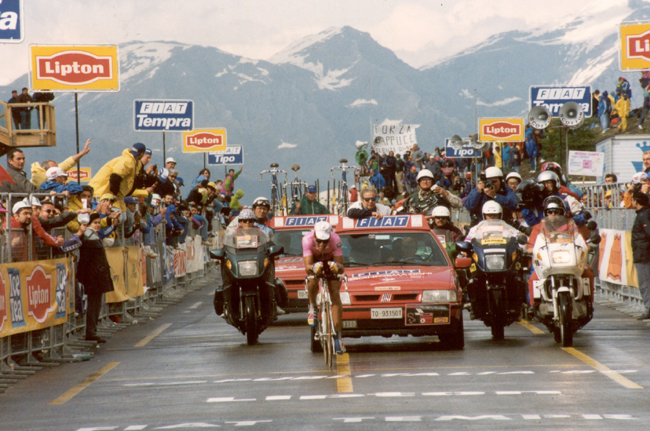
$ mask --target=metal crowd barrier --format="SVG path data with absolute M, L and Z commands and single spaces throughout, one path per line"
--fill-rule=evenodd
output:
M 75 304 L 70 305 L 70 298 L 65 298 L 70 308 L 65 323 L 0 337 L 0 393 L 10 384 L 28 376 L 45 367 L 57 366 L 64 362 L 71 362 L 89 359 L 93 354 L 88 352 L 95 346 L 95 342 L 85 341 L 85 296 L 78 294 L 80 285 L 73 281 Z M 192 282 L 205 277 L 215 265 L 213 260 L 205 258 L 198 270 L 168 277 L 170 267 L 174 271 L 172 253 L 176 254 L 181 251 L 166 245 L 165 224 L 164 220 L 154 228 L 152 244 L 147 244 L 159 257 L 145 259 L 144 265 L 140 264 L 141 271 L 146 272 L 144 294 L 120 302 L 110 303 L 103 302 L 97 329 L 99 335 L 105 337 L 134 323 L 142 323 L 161 314 L 164 307 L 181 301 L 182 297 L 201 287 Z M 130 238 L 124 239 L 124 225 L 118 225 L 118 239 L 110 248 L 122 248 L 126 258 L 129 249 L 139 250 L 145 239 L 140 231 Z M 56 257 L 51 247 L 39 245 L 32 250 L 32 229 L 28 230 L 28 257 L 34 261 L 46 261 Z M 0 251 L 1 263 L 11 263 L 12 252 L 11 243 L 12 229 L 7 228 Z M 25 194 L 1 194 L 0 198 L 7 202 L 6 227 L 10 226 L 12 203 L 29 196 Z M 211 241 L 218 247 L 222 226 L 216 217 L 212 223 L 213 227 Z M 197 241 L 201 234 L 189 222 L 186 237 Z M 54 236 L 63 235 L 67 240 L 71 234 L 65 226 L 49 231 Z M 125 263 L 123 278 L 126 283 L 136 281 L 128 277 L 129 267 Z M 32 194 L 40 200 L 50 194 Z

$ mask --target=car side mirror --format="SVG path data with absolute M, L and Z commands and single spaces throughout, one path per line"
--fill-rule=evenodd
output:
M 225 250 L 223 249 L 217 249 L 215 250 L 210 250 L 210 252 L 209 253 L 211 258 L 221 261 L 225 258 Z
M 518 235 L 517 240 L 518 244 L 521 245 L 526 245 L 528 242 L 528 238 L 524 235 Z
M 472 246 L 470 242 L 466 241 L 458 241 L 460 242 L 456 242 L 456 247 L 457 251 L 468 253 L 472 251 Z
M 284 247 L 279 245 L 272 245 L 269 249 L 269 257 L 273 258 L 283 253 L 284 253 Z
M 455 259 L 454 267 L 458 269 L 465 269 L 470 267 L 472 263 L 472 259 L 467 257 L 459 257 Z

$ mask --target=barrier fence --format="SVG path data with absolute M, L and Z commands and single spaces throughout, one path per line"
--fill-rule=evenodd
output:
M 95 346 L 95 342 L 85 340 L 85 316 L 87 305 L 82 285 L 76 282 L 75 270 L 76 252 L 66 255 L 55 248 L 42 245 L 30 229 L 7 229 L 5 235 L 1 236 L 0 291 L 0 393 L 9 384 L 34 373 L 39 369 L 90 358 L 88 349 Z M 124 225 L 119 225 L 117 240 L 106 249 L 115 291 L 104 295 L 97 331 L 98 335 L 105 337 L 134 323 L 158 316 L 166 305 L 179 302 L 183 296 L 197 288 L 193 281 L 205 277 L 214 262 L 208 258 L 201 231 L 188 222 L 184 243 L 167 244 L 164 219 L 147 236 L 140 232 L 124 240 Z M 15 262 L 16 248 L 11 246 L 12 233 L 15 240 L 22 233 L 31 260 Z M 213 232 L 207 240 L 216 247 L 220 246 L 222 226 L 216 217 L 213 221 Z M 12 203 L 29 195 L 8 194 L 0 196 L 10 212 Z M 72 234 L 64 227 L 51 230 L 54 236 L 62 235 L 68 239 Z M 11 215 L 7 214 L 4 225 L 8 226 Z M 50 194 L 33 194 L 34 197 L 42 198 Z M 143 252 L 145 244 L 149 250 Z

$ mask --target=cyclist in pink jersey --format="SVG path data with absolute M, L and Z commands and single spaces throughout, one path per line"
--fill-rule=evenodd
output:
M 342 306 L 339 294 L 341 281 L 334 276 L 344 273 L 343 255 L 339 236 L 333 232 L 330 223 L 323 221 L 315 224 L 314 229 L 303 237 L 302 243 L 305 268 L 308 275 L 323 275 L 327 278 L 332 304 L 332 317 L 336 333 L 335 340 L 335 349 L 337 354 L 345 353 L 345 349 L 339 335 L 342 328 Z M 309 301 L 308 322 L 312 327 L 316 324 L 314 320 L 316 299 L 318 292 L 318 280 L 315 278 L 308 281 L 308 289 Z

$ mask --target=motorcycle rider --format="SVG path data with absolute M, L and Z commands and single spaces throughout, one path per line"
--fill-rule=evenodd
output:
M 513 171 L 507 175 L 505 179 L 506 185 L 516 192 L 517 188 L 522 181 L 522 177 L 516 172 Z
M 302 244 L 305 269 L 308 275 L 320 275 L 325 274 L 332 302 L 332 318 L 336 333 L 334 340 L 336 354 L 345 353 L 345 348 L 341 340 L 340 334 L 342 329 L 342 305 L 339 293 L 341 282 L 335 275 L 344 274 L 344 267 L 341 241 L 338 235 L 332 231 L 332 226 L 327 221 L 322 221 L 315 224 L 313 230 L 309 232 L 303 237 Z M 311 327 L 317 325 L 315 306 L 319 288 L 318 278 L 312 278 L 307 285 L 309 299 L 308 322 Z
M 471 226 L 478 224 L 483 218 L 482 211 L 483 205 L 489 201 L 494 201 L 499 204 L 503 211 L 503 220 L 512 220 L 512 213 L 517 207 L 516 196 L 513 190 L 509 187 L 505 186 L 501 169 L 494 167 L 488 167 L 485 172 L 485 181 L 479 181 L 477 185 L 466 198 L 464 206 L 469 211 L 472 216 Z
M 461 208 L 463 204 L 461 199 L 451 193 L 438 185 L 434 185 L 434 175 L 429 169 L 422 169 L 417 175 L 416 180 L 420 189 L 415 191 L 403 202 L 401 209 L 396 210 L 401 213 L 423 214 L 428 210 L 432 210 L 436 207 L 441 205 L 449 209 L 452 207 L 457 208 Z
M 450 217 L 451 215 L 449 209 L 443 206 L 438 206 L 434 208 L 431 216 L 426 216 L 427 219 L 432 219 L 433 223 L 432 230 L 439 239 L 446 250 L 453 263 L 458 253 L 456 249 L 455 243 L 463 240 L 463 235 L 462 231 L 451 223 Z
M 567 194 L 572 196 L 579 201 L 583 194 L 583 191 L 573 185 L 567 178 L 563 173 L 562 167 L 558 163 L 554 162 L 545 162 L 542 166 L 540 172 L 551 171 L 555 173 L 558 177 L 560 182 L 559 190 L 561 194 Z

